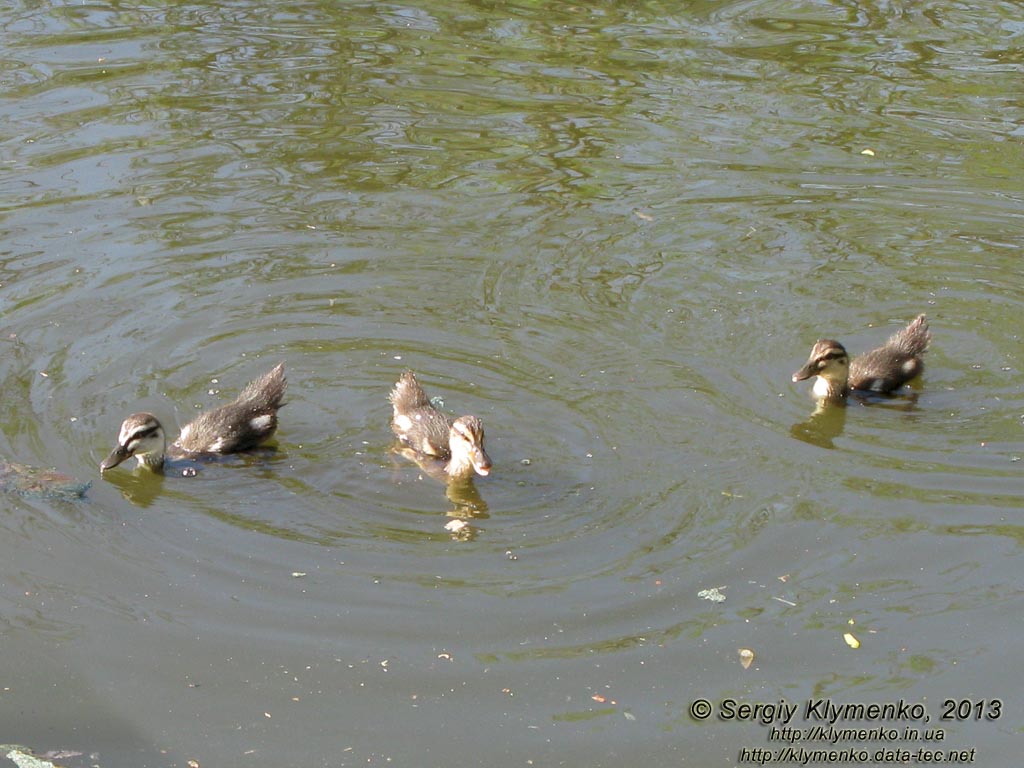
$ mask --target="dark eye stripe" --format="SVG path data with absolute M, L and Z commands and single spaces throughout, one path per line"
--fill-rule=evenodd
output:
M 131 440 L 138 440 L 154 435 L 159 427 L 153 426 L 144 430 L 135 432 L 132 436 Z
M 846 357 L 845 353 L 838 350 L 832 350 L 824 354 L 818 359 L 823 361 L 827 360 L 833 360 Z

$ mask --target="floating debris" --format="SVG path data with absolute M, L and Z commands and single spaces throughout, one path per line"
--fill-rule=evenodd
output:
M 727 599 L 719 590 L 726 588 L 725 586 L 702 590 L 698 593 L 697 597 L 714 602 L 723 602 Z
M 848 646 L 854 649 L 860 648 L 860 642 L 853 634 L 849 633 L 845 633 L 843 637 Z
M 90 486 L 90 482 L 83 483 L 72 477 L 52 469 L 41 469 L 18 463 L 0 461 L 0 491 L 15 493 L 30 497 L 47 498 L 70 500 L 81 499 Z
M 13 745 L 1 745 L 0 750 L 1 754 L 20 768 L 59 768 L 55 764 L 47 760 L 40 759 L 32 754 L 30 750 L 24 747 Z M 63 755 L 69 757 L 80 755 L 82 753 L 68 752 Z
M 445 530 L 453 533 L 457 533 L 468 527 L 468 523 L 460 519 L 453 519 L 444 525 Z
M 755 655 L 751 649 L 741 648 L 738 652 L 740 659 L 741 666 L 745 669 L 749 668 L 753 662 Z

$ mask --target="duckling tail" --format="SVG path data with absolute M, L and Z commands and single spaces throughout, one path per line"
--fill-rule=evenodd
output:
M 925 314 L 920 314 L 905 328 L 899 331 L 891 337 L 889 344 L 897 348 L 909 357 L 918 357 L 926 351 L 931 341 L 932 337 Z
M 406 370 L 401 376 L 389 395 L 389 399 L 394 407 L 396 414 L 410 411 L 417 408 L 430 407 L 430 401 L 411 370 Z
M 283 361 L 267 373 L 246 385 L 238 397 L 238 402 L 252 402 L 268 410 L 276 410 L 284 405 L 283 398 L 287 384 Z

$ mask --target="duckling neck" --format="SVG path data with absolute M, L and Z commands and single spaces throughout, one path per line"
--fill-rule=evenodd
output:
M 812 392 L 815 397 L 820 400 L 837 401 L 845 401 L 849 391 L 846 379 L 839 381 L 819 375 L 816 378 L 812 388 Z
M 464 455 L 453 452 L 450 460 L 445 466 L 445 471 L 452 479 L 462 479 L 471 476 L 474 470 L 469 457 Z
M 141 454 L 135 454 L 138 461 L 138 466 L 143 467 L 154 472 L 162 472 L 165 461 L 165 450 L 156 450 Z

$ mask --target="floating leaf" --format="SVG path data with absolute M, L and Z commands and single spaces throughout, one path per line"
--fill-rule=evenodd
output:
M 744 669 L 748 669 L 751 665 L 754 659 L 755 655 L 752 650 L 746 648 L 742 648 L 738 650 L 741 665 Z

